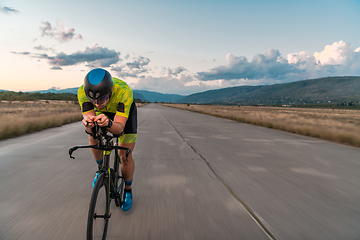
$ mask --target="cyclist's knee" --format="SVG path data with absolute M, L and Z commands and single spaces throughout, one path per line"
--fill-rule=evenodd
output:
M 121 154 L 120 157 L 122 163 L 125 163 L 126 162 L 126 158 L 125 154 Z
M 125 166 L 128 162 L 133 160 L 132 157 L 131 152 L 128 156 L 128 158 L 126 161 L 126 156 L 125 151 L 124 153 L 120 153 L 120 156 L 121 162 L 125 164 Z

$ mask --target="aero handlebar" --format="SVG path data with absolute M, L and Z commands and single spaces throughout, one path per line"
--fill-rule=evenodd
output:
M 110 151 L 116 149 L 121 150 L 125 150 L 126 152 L 126 162 L 128 159 L 128 155 L 130 154 L 131 150 L 128 148 L 115 145 L 112 144 L 114 143 L 110 140 L 118 137 L 122 135 L 117 135 L 113 134 L 106 129 L 106 127 L 102 127 L 98 126 L 95 122 L 95 126 L 96 127 L 92 128 L 92 133 L 90 134 L 93 138 L 98 140 L 98 143 L 94 145 L 79 146 L 75 146 L 69 149 L 69 154 L 70 158 L 74 159 L 76 158 L 72 156 L 72 153 L 76 150 L 80 148 L 91 148 L 106 151 Z

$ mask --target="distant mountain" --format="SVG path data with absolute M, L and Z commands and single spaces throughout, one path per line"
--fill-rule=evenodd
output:
M 134 99 L 141 99 L 142 101 L 155 102 L 174 102 L 184 97 L 183 95 L 169 94 L 165 94 L 154 92 L 143 90 L 133 90 Z M 34 91 L 32 92 L 49 93 L 47 92 L 56 93 L 70 93 L 77 94 L 78 88 L 74 88 L 62 89 L 59 90 L 52 88 L 51 89 L 38 91 Z
M 240 104 L 244 105 L 261 104 L 269 105 L 276 104 L 292 104 L 315 103 L 334 103 L 347 101 L 360 102 L 360 77 L 328 77 L 326 78 L 322 78 L 310 80 L 306 80 L 288 83 L 280 84 L 256 86 L 242 86 L 208 91 L 189 95 L 177 101 L 177 103 L 205 103 L 228 104 Z
M 135 99 L 139 99 L 143 101 L 148 101 L 143 95 L 135 91 L 133 91 L 133 98 Z
M 175 102 L 180 99 L 184 97 L 183 95 L 171 94 L 166 94 L 155 92 L 148 91 L 144 90 L 133 90 L 134 94 L 137 93 L 143 95 L 146 99 L 147 101 L 152 102 Z
M 321 103 L 356 102 L 360 102 L 360 77 L 352 76 L 347 76 L 343 77 L 331 77 L 308 80 L 299 81 L 281 84 L 254 86 L 242 86 L 206 91 L 185 96 L 174 94 L 165 94 L 143 90 L 133 90 L 134 97 L 149 102 L 163 102 L 186 103 L 213 104 L 230 104 L 253 105 L 257 104 L 272 105 L 315 103 Z M 71 88 L 59 90 L 52 88 L 47 90 L 35 91 L 42 93 L 70 93 L 77 94 L 78 88 Z
M 70 93 L 77 94 L 78 88 L 74 88 L 62 89 L 57 90 L 59 89 L 57 89 L 51 88 L 47 90 L 33 91 L 30 92 L 38 92 L 43 94 L 44 93 L 49 93 L 47 92 L 54 93 Z

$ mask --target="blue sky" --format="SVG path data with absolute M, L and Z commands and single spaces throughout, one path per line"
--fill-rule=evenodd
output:
M 134 89 L 155 91 L 163 93 L 175 93 L 184 95 L 211 89 L 245 85 L 256 85 L 282 83 L 328 76 L 360 76 L 360 0 L 328 1 L 282 1 L 278 0 L 270 1 L 187 1 L 128 1 L 114 0 L 96 1 L 70 0 L 54 1 L 0 0 L 0 89 L 19 91 L 45 90 L 51 88 L 63 89 L 81 86 L 85 74 L 94 67 L 104 67 L 114 76 L 124 80 Z

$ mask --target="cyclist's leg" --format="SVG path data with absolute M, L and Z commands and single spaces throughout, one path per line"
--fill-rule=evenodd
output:
M 133 102 L 130 110 L 129 117 L 126 123 L 124 130 L 124 135 L 123 135 L 118 139 L 119 145 L 131 149 L 131 152 L 128 157 L 128 161 L 126 161 L 125 151 L 121 150 L 119 152 L 122 163 L 121 165 L 121 169 L 125 182 L 125 189 L 131 189 L 131 182 L 133 178 L 135 167 L 134 158 L 133 160 L 132 153 L 133 151 L 135 146 L 137 135 L 137 108 L 135 102 Z
M 103 155 L 103 151 L 101 150 L 91 148 L 91 151 L 95 159 L 95 160 L 98 164 L 102 164 Z M 89 145 L 93 145 L 97 144 L 98 140 L 97 140 L 93 138 L 89 134 Z
M 103 150 L 91 149 L 91 151 L 94 157 L 96 162 L 98 164 L 98 168 L 99 170 L 102 166 L 103 162 Z M 94 139 L 90 136 L 89 137 L 89 145 L 96 145 L 98 140 Z M 92 186 L 94 187 L 99 175 L 99 173 L 96 173 L 96 174 L 93 181 Z
M 102 168 L 103 164 L 103 151 L 101 150 L 91 148 L 91 151 L 96 162 L 98 166 L 98 169 Z M 89 135 L 89 145 L 96 145 L 98 142 L 98 140 L 91 137 L 93 136 Z M 94 188 L 96 182 L 97 182 L 99 175 L 99 173 L 96 173 L 94 179 L 92 183 L 92 187 Z
M 130 209 L 132 205 L 132 186 L 131 186 L 134 174 L 135 167 L 135 163 L 132 154 L 135 146 L 137 135 L 137 110 L 136 105 L 133 101 L 130 111 L 129 116 L 124 129 L 124 135 L 119 138 L 119 145 L 125 147 L 130 148 L 131 152 L 128 157 L 128 162 L 126 159 L 125 151 L 121 150 L 119 152 L 122 163 L 121 165 L 121 169 L 125 182 L 124 196 L 124 200 L 122 206 L 121 205 L 122 210 L 126 211 Z
M 126 155 L 124 150 L 119 150 L 119 154 L 121 159 L 121 171 L 124 178 L 126 184 L 125 185 L 125 189 L 131 189 L 131 184 L 128 184 L 132 181 L 133 177 L 135 168 L 135 164 L 134 160 L 132 156 L 132 153 L 134 149 L 135 145 L 135 143 L 119 143 L 119 146 L 125 147 L 130 149 L 131 151 L 129 155 L 128 156 L 128 161 L 126 161 Z
M 133 150 L 134 150 L 136 138 L 136 134 L 125 134 L 120 138 L 119 145 L 125 147 L 130 148 L 131 152 L 128 156 L 128 161 L 126 161 L 126 154 L 124 150 L 120 150 L 119 153 L 121 160 L 121 170 L 125 181 L 125 185 L 123 202 L 122 207 L 121 205 L 122 210 L 127 211 L 131 208 L 132 204 L 132 180 L 134 175 L 135 165 L 134 158 L 133 160 L 132 154 Z M 129 139 L 133 139 L 130 142 Z

